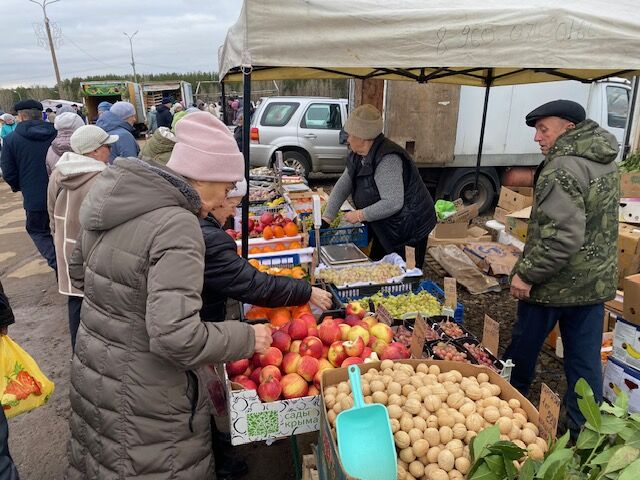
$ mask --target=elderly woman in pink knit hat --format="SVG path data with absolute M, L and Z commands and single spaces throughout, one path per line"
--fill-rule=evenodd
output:
M 243 176 L 244 162 L 232 135 L 224 124 L 207 112 L 197 112 L 185 117 L 176 127 L 177 142 L 166 168 L 134 158 L 120 158 L 95 181 L 80 210 L 80 221 L 84 231 L 69 267 L 77 286 L 83 280 L 85 294 L 71 372 L 71 435 L 67 479 L 101 478 L 196 479 L 214 478 L 209 410 L 204 390 L 195 372 L 201 365 L 247 358 L 270 347 L 271 337 L 268 328 L 263 325 L 250 326 L 240 322 L 204 323 L 200 317 L 204 245 L 198 219 L 223 203 L 227 194 Z

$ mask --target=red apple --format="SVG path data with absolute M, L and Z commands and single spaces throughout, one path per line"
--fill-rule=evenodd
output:
M 378 321 L 372 316 L 365 316 L 362 320 L 362 322 L 366 324 L 368 329 L 370 330 L 371 328 L 372 327 L 378 323 Z
M 341 330 L 339 325 L 333 319 L 329 320 L 325 319 L 319 326 L 318 329 L 319 337 L 325 345 L 330 345 L 336 341 L 341 340 Z
M 243 373 L 242 375 L 246 375 L 244 376 L 250 377 L 251 373 L 252 373 L 253 369 L 250 365 Z
M 345 322 L 344 318 L 339 317 L 335 317 L 337 318 L 334 318 L 334 320 L 338 325 L 339 323 L 339 325 L 344 323 Z
M 351 327 L 360 324 L 361 321 L 362 323 L 362 318 L 358 316 L 353 314 L 348 314 L 345 319 L 345 323 Z
M 288 352 L 290 348 L 292 339 L 289 335 L 281 330 L 278 330 L 272 334 L 272 345 L 270 346 L 277 348 L 284 353 Z
M 260 384 L 257 389 L 259 398 L 264 402 L 270 402 L 275 401 L 279 399 L 282 392 L 282 387 L 279 381 L 273 378 Z
M 313 336 L 318 337 L 318 328 L 314 326 L 308 329 L 308 333 L 307 336 Z
M 249 366 L 250 362 L 248 359 L 243 359 L 227 363 L 226 367 L 229 377 L 235 377 L 242 374 L 246 371 Z
M 361 364 L 363 363 L 363 359 L 359 357 L 348 357 L 348 358 L 344 360 L 340 366 L 343 367 L 341 368 L 347 367 L 350 365 Z
M 347 341 L 343 342 L 344 349 L 349 357 L 360 357 L 364 351 L 365 345 L 362 337 L 358 336 L 355 340 L 351 341 Z
M 266 381 L 270 378 L 274 378 L 279 381 L 282 377 L 282 373 L 278 367 L 273 365 L 268 365 L 263 367 L 260 374 L 260 383 L 264 383 Z
M 341 364 L 348 356 L 346 352 L 342 341 L 337 341 L 332 344 L 329 348 L 328 357 L 329 362 L 335 367 L 339 367 Z
M 289 330 L 291 323 L 290 321 L 280 327 L 279 331 L 283 332 L 287 334 L 289 334 Z
M 366 315 L 366 311 L 365 309 L 360 302 L 351 302 L 347 304 L 346 308 L 346 312 L 347 316 L 352 314 L 358 316 L 362 319 Z
M 393 332 L 389 326 L 383 323 L 378 323 L 372 326 L 369 332 L 371 335 L 390 344 L 393 340 Z
M 344 340 L 342 341 L 348 340 L 348 334 L 351 327 L 347 324 L 342 322 L 339 326 L 341 334 L 341 336 L 340 340 Z
M 390 345 L 385 348 L 380 357 L 381 360 L 385 360 L 389 359 L 391 360 L 402 359 L 406 359 L 410 357 L 410 353 L 403 345 L 396 342 L 396 343 Z
M 258 367 L 251 373 L 250 378 L 256 385 L 257 385 L 261 383 L 260 380 L 260 374 L 262 370 L 262 367 Z
M 251 359 L 251 364 L 252 364 L 254 368 L 261 367 L 261 354 L 259 353 L 254 353 L 254 354 Z
M 317 359 L 311 356 L 306 355 L 301 358 L 296 372 L 301 376 L 308 382 L 312 381 L 314 376 L 317 372 L 319 367 L 319 363 Z
M 321 340 L 317 337 L 312 336 L 308 336 L 303 339 L 300 345 L 300 350 L 299 352 L 301 356 L 309 355 L 314 357 L 318 359 L 322 357 L 323 349 L 323 345 Z
M 296 341 L 292 341 L 289 351 L 295 353 L 299 353 L 300 346 L 302 342 L 301 340 L 294 340 Z
M 232 229 L 228 229 L 224 231 L 229 235 L 229 236 L 235 240 L 237 237 L 237 233 Z
M 282 369 L 286 374 L 293 373 L 297 372 L 298 365 L 302 357 L 298 353 L 294 352 L 290 352 L 285 354 L 281 365 Z
M 281 381 L 282 390 L 283 398 L 288 399 L 302 397 L 306 396 L 308 391 L 308 385 L 306 380 L 302 377 L 296 373 L 292 373 L 284 376 Z
M 261 355 L 260 359 L 262 368 L 269 365 L 273 365 L 277 367 L 281 365 L 283 357 L 282 352 L 278 348 L 274 347 L 269 347 L 266 352 Z
M 300 319 L 304 321 L 309 329 L 315 327 L 317 327 L 317 324 L 316 319 L 314 315 L 310 313 L 304 313 L 298 317 Z
M 369 343 L 370 336 L 369 332 L 361 325 L 357 325 L 350 328 L 348 335 L 348 340 L 355 341 L 358 336 L 362 338 L 365 345 Z
M 332 369 L 334 368 L 330 361 L 326 358 L 322 358 L 320 359 L 319 360 L 319 371 L 321 371 L 327 369 Z
M 294 319 L 291 323 L 289 330 L 289 334 L 292 340 L 301 340 L 308 336 L 308 327 L 306 323 L 303 319 Z
M 328 354 L 329 346 L 325 345 L 323 345 L 322 353 L 321 358 L 325 359 L 328 358 Z
M 257 386 L 255 382 L 250 379 L 249 377 L 243 375 L 239 375 L 232 378 L 231 382 L 241 385 L 244 389 L 251 390 L 257 390 Z
M 363 350 L 362 354 L 360 355 L 359 356 L 364 359 L 369 358 L 369 357 L 373 351 L 370 347 L 365 347 Z
M 374 352 L 379 356 L 382 356 L 383 351 L 390 345 L 382 340 L 373 338 L 375 339 L 374 343 L 372 347 L 371 347 Z
M 314 385 L 311 385 L 308 389 L 307 396 L 315 396 L 320 394 L 320 392 L 319 388 Z

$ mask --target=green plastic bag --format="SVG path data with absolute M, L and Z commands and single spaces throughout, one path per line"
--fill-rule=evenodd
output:
M 448 217 L 456 213 L 456 205 L 452 202 L 440 199 L 435 202 L 435 208 L 437 215 L 438 221 L 443 221 Z

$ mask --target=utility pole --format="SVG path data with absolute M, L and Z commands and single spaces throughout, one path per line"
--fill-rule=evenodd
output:
M 137 77 L 137 73 L 136 73 L 134 56 L 133 49 L 132 40 L 138 32 L 139 31 L 135 31 L 132 35 L 130 35 L 125 32 L 122 33 L 129 39 L 131 56 L 131 64 L 133 72 L 133 77 L 134 83 L 138 83 Z
M 50 26 L 50 22 L 46 12 L 46 7 L 61 0 L 42 0 L 41 2 L 34 0 L 29 0 L 30 2 L 40 6 L 42 8 L 44 17 L 45 28 L 47 35 L 50 50 L 54 67 L 56 79 L 56 83 L 58 91 L 58 94 L 61 98 L 62 94 L 62 85 L 53 39 L 51 32 Z

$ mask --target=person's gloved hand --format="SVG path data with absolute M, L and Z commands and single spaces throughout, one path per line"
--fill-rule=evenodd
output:
M 272 340 L 271 330 L 266 325 L 262 324 L 251 325 L 254 330 L 255 338 L 255 342 L 254 351 L 257 353 L 263 353 L 271 346 Z
M 324 311 L 330 309 L 333 302 L 331 294 L 325 290 L 316 287 L 312 287 L 312 293 L 309 301 L 314 305 Z

